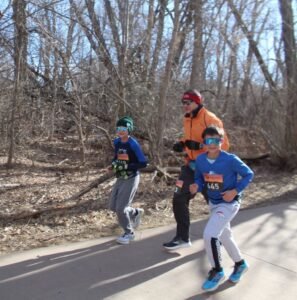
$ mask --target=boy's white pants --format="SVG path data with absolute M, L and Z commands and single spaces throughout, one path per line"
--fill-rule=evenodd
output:
M 231 220 L 235 217 L 240 208 L 240 204 L 236 201 L 230 203 L 223 203 L 215 205 L 210 202 L 209 204 L 210 210 L 210 216 L 205 228 L 203 236 L 204 240 L 205 248 L 208 258 L 212 268 L 221 269 L 221 243 L 226 250 L 228 254 L 234 262 L 238 262 L 242 260 L 242 256 L 238 247 L 234 239 L 233 240 L 232 232 L 230 224 Z

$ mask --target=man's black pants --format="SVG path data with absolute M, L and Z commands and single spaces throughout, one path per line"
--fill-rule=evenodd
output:
M 189 204 L 190 200 L 196 195 L 192 195 L 189 190 L 189 186 L 194 183 L 194 171 L 188 166 L 182 166 L 180 175 L 178 180 L 180 185 L 176 187 L 173 198 L 173 210 L 175 218 L 177 225 L 176 234 L 176 238 L 179 238 L 186 242 L 190 241 L 189 240 L 190 219 Z

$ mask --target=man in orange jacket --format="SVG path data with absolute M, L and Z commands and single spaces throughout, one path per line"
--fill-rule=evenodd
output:
M 186 152 L 186 162 L 181 168 L 181 172 L 177 181 L 173 199 L 173 211 L 177 225 L 175 237 L 169 242 L 162 244 L 168 250 L 172 250 L 191 246 L 191 243 L 189 235 L 190 224 L 189 201 L 196 196 L 190 193 L 189 186 L 194 183 L 195 163 L 196 157 L 200 154 L 204 152 L 202 133 L 207 126 L 214 125 L 223 129 L 223 123 L 217 116 L 206 109 L 202 104 L 203 99 L 200 93 L 196 90 L 188 90 L 183 95 L 182 100 L 183 109 L 185 114 L 183 123 L 184 131 L 183 139 L 173 145 L 173 150 L 177 152 Z M 222 145 L 222 149 L 226 151 L 229 149 L 229 142 L 226 133 L 224 133 L 224 139 Z

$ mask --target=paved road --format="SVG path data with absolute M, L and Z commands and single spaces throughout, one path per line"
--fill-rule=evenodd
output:
M 81 243 L 37 249 L 10 255 L 0 256 L 0 300 L 91 300 L 95 299 L 134 300 L 188 300 L 192 299 L 265 300 L 297 300 L 297 202 L 292 202 L 273 206 L 240 211 L 233 225 L 235 236 L 245 257 L 250 265 L 250 270 L 246 274 L 241 282 L 235 285 L 225 281 L 216 292 L 206 293 L 201 290 L 201 285 L 209 268 L 203 248 L 202 233 L 206 220 L 194 222 L 191 229 L 193 247 L 170 253 L 162 250 L 161 244 L 171 238 L 174 233 L 174 226 L 168 226 L 160 228 L 140 231 L 135 242 L 127 246 L 120 246 L 115 243 L 113 238 L 104 238 Z M 227 274 L 232 271 L 232 263 L 228 256 L 223 252 L 224 267 Z

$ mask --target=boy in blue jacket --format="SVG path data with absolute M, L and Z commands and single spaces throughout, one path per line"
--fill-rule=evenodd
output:
M 117 121 L 116 126 L 117 137 L 114 141 L 114 157 L 112 163 L 112 168 L 117 178 L 115 185 L 114 184 L 110 198 L 110 209 L 115 212 L 118 218 L 119 225 L 122 227 L 124 232 L 122 236 L 118 237 L 116 241 L 120 244 L 129 244 L 135 237 L 134 230 L 139 226 L 141 217 L 144 211 L 140 208 L 133 208 L 131 205 L 138 187 L 140 179 L 139 169 L 143 168 L 147 166 L 147 160 L 144 155 L 140 145 L 136 139 L 129 134 L 133 131 L 133 122 L 132 118 L 126 116 Z
M 210 216 L 205 228 L 203 236 L 206 253 L 209 261 L 212 268 L 209 272 L 208 276 L 201 288 L 207 291 L 212 291 L 218 288 L 219 284 L 224 280 L 225 276 L 221 263 L 221 253 L 220 248 L 222 243 L 228 254 L 235 263 L 233 272 L 228 279 L 234 283 L 238 282 L 243 274 L 248 270 L 248 265 L 244 259 L 232 235 L 230 223 L 239 210 L 242 191 L 245 189 L 252 180 L 254 175 L 253 171 L 237 156 L 221 150 L 221 146 L 223 139 L 223 133 L 221 129 L 214 126 L 209 126 L 203 131 L 202 136 L 206 152 L 198 156 L 196 160 L 195 175 L 195 183 L 190 186 L 190 192 L 194 194 L 203 190 L 206 191 L 210 212 Z

